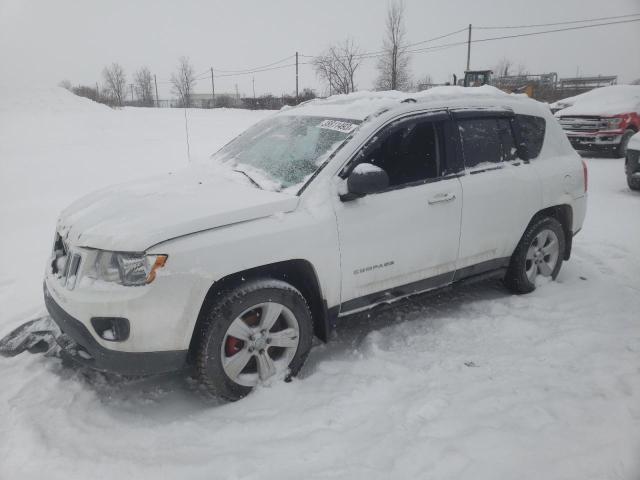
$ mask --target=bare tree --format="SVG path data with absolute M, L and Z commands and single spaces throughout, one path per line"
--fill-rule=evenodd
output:
M 524 76 L 529 75 L 529 71 L 527 67 L 523 64 L 518 64 L 516 71 L 516 75 L 519 76 Z
M 380 90 L 406 90 L 411 84 L 409 68 L 410 57 L 405 43 L 406 31 L 404 25 L 404 19 L 405 9 L 403 1 L 395 1 L 388 6 L 386 22 L 386 36 L 383 42 L 383 50 L 384 54 L 380 57 L 377 67 L 378 71 L 378 77 L 376 81 L 376 88 Z
M 525 65 L 520 63 L 516 65 L 514 61 L 504 56 L 493 68 L 493 72 L 496 77 L 521 76 L 528 75 L 528 70 Z
M 183 56 L 179 60 L 179 65 L 177 71 L 171 75 L 170 80 L 173 86 L 172 89 L 173 93 L 178 96 L 179 106 L 187 108 L 191 106 L 191 97 L 193 92 L 193 88 L 196 83 L 195 73 L 191 64 L 188 58 Z
M 426 74 L 419 80 L 416 87 L 418 92 L 419 91 L 420 91 L 428 89 L 433 87 L 434 85 L 432 76 L 430 74 Z
M 141 106 L 150 107 L 154 106 L 153 83 L 153 79 L 150 70 L 146 67 L 142 67 L 134 74 L 134 87 Z
M 116 63 L 112 63 L 111 65 L 104 68 L 102 73 L 105 84 L 103 88 L 104 95 L 108 97 L 110 106 L 122 106 L 124 103 L 126 83 L 126 77 L 122 66 Z
M 347 94 L 356 91 L 355 74 L 361 62 L 361 57 L 359 49 L 352 39 L 347 39 L 341 44 L 332 46 L 324 53 L 314 58 L 313 63 L 317 76 L 327 85 L 330 94 L 334 93 L 339 94 Z
M 510 59 L 506 57 L 502 57 L 493 68 L 493 73 L 498 77 L 505 77 L 512 73 L 511 70 L 514 67 L 514 63 Z
M 71 82 L 67 79 L 64 79 L 58 83 L 58 86 L 63 88 L 69 91 L 71 91 L 73 87 L 72 86 Z

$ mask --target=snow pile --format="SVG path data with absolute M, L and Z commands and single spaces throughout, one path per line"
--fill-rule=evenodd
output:
M 293 108 L 286 107 L 282 110 L 287 113 L 298 115 L 308 115 L 361 120 L 371 114 L 383 109 L 395 107 L 403 100 L 409 96 L 405 93 L 395 91 L 381 92 L 361 91 L 349 94 L 334 95 L 325 99 L 315 99 Z
M 555 114 L 559 116 L 584 115 L 614 115 L 635 112 L 640 112 L 640 85 L 615 85 L 605 87 L 597 88 L 588 92 L 561 100 L 550 105 L 551 109 L 562 109 Z
M 13 88 L 4 92 L 1 96 L 5 97 L 0 102 L 0 111 L 3 115 L 14 114 L 22 115 L 26 114 L 33 115 L 54 114 L 61 113 L 65 114 L 74 113 L 85 113 L 95 115 L 112 111 L 108 106 L 98 103 L 86 98 L 80 97 L 63 88 L 57 87 L 50 88 L 30 89 Z

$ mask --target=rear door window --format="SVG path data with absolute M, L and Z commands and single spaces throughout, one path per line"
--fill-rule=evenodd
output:
M 495 164 L 515 159 L 517 156 L 515 144 L 509 118 L 473 118 L 457 120 L 466 168 L 472 168 L 484 164 L 491 163 Z

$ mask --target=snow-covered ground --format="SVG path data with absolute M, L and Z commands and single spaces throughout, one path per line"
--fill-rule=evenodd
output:
M 0 479 L 116 478 L 289 479 L 311 478 L 370 479 L 408 478 L 453 479 L 640 479 L 640 195 L 627 189 L 621 159 L 589 158 L 590 204 L 584 230 L 576 238 L 573 259 L 564 265 L 558 280 L 526 296 L 511 296 L 497 283 L 479 284 L 412 301 L 397 308 L 345 320 L 332 343 L 315 347 L 300 377 L 289 384 L 275 383 L 232 405 L 203 401 L 183 375 L 125 381 L 95 373 L 63 367 L 58 359 L 26 354 L 0 361 Z M 0 337 L 26 320 L 43 313 L 40 283 L 58 212 L 76 197 L 107 184 L 178 168 L 187 164 L 183 112 L 178 110 L 107 109 L 57 90 L 0 95 Z M 201 159 L 268 112 L 192 110 L 188 114 L 191 156 Z

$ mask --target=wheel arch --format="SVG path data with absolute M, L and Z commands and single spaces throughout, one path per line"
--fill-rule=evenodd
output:
M 312 314 L 313 328 L 314 335 L 324 342 L 328 340 L 332 323 L 326 301 L 323 295 L 318 277 L 315 269 L 309 261 L 301 259 L 293 259 L 255 267 L 230 274 L 213 283 L 206 294 L 201 306 L 192 334 L 189 347 L 190 359 L 197 345 L 197 337 L 204 331 L 206 314 L 216 300 L 218 296 L 240 285 L 248 280 L 267 278 L 282 280 L 290 284 L 301 292 L 307 301 Z
M 565 237 L 565 251 L 563 257 L 564 260 L 569 260 L 571 254 L 573 234 L 573 210 L 570 204 L 561 204 L 542 209 L 535 214 L 527 226 L 527 228 L 532 224 L 543 218 L 548 217 L 556 219 L 562 226 Z

